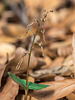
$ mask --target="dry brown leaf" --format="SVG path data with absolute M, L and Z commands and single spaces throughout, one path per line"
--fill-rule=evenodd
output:
M 52 25 L 57 27 L 57 26 L 61 28 L 66 26 L 72 22 L 72 17 L 73 19 L 75 18 L 71 16 L 73 16 L 73 12 L 72 11 L 73 9 L 68 10 L 70 9 L 63 9 L 63 8 L 57 12 L 56 11 L 52 14 L 50 16 L 49 21 L 51 18 L 51 23 Z M 60 19 L 60 24 L 59 22 Z M 66 30 L 67 30 L 67 29 L 66 28 Z
M 72 32 L 75 32 L 75 21 L 71 26 L 70 28 Z
M 9 77 L 7 81 L 7 82 L 2 91 L 0 94 L 0 99 L 3 100 L 15 100 L 15 96 L 16 97 L 18 93 L 19 85 L 11 79 Z
M 63 19 L 61 23 L 56 24 L 56 26 L 58 26 L 58 27 L 64 27 L 68 25 L 70 25 L 70 28 L 75 19 L 75 13 L 74 12 L 75 12 L 75 9 L 73 8 L 69 10 L 65 9 L 65 11 L 63 10 L 64 12 L 67 13 L 67 16 L 64 18 L 64 20 Z M 61 11 L 62 14 L 62 11 Z M 63 15 L 61 14 L 61 15 Z M 66 11 L 66 12 L 65 11 Z M 58 12 L 59 13 L 59 12 Z M 68 13 L 67 12 L 68 12 Z
M 7 53 L 9 57 L 9 59 L 14 56 L 14 51 L 15 53 L 16 47 L 15 46 L 9 43 L 0 43 L 0 64 L 4 64 L 6 62 L 7 58 Z
M 55 81 L 61 81 L 65 79 L 65 77 L 59 76 L 55 76 L 54 80 L 55 78 Z
M 6 21 L 4 20 L 0 20 L 0 35 L 4 34 L 3 33 L 2 26 L 3 28 L 6 24 Z
M 63 47 L 59 47 L 57 50 L 58 56 L 64 56 L 65 57 L 71 54 L 72 52 L 72 46 L 70 44 L 69 46 Z
M 51 9 L 55 9 L 63 3 L 62 0 L 54 0 L 56 1 L 51 0 L 47 0 L 43 2 L 43 0 L 42 0 L 42 4 L 44 9 L 50 10 Z
M 54 0 L 56 1 L 50 0 L 43 0 L 45 1 L 41 0 L 42 1 L 38 0 L 35 0 L 37 1 L 33 0 L 32 1 L 30 0 L 24 0 L 26 5 L 28 9 L 28 14 L 33 17 L 35 15 L 37 18 L 39 15 L 39 14 L 38 10 L 42 11 L 40 10 L 43 9 L 49 10 L 57 8 L 58 6 L 62 4 L 62 0 Z
M 6 20 L 15 16 L 14 12 L 10 11 L 4 11 L 6 12 L 2 13 L 2 19 Z M 7 24 L 6 23 L 6 25 L 7 25 Z M 5 25 L 4 26 L 5 28 Z
M 27 51 L 23 48 L 19 47 L 19 49 L 18 47 L 15 53 L 15 57 L 10 61 L 9 62 L 6 67 L 6 74 L 9 70 L 15 72 L 13 71 L 17 71 L 21 73 L 21 72 L 25 72 L 27 68 L 28 62 L 28 55 L 24 56 L 24 58 L 22 59 L 23 53 L 28 53 L 28 51 Z M 32 69 L 36 67 L 37 63 L 38 63 L 36 57 L 35 59 L 35 55 L 34 57 L 32 53 L 31 58 L 30 65 L 30 69 Z M 21 65 L 18 70 L 17 67 L 16 69 L 16 65 L 18 67 L 17 65 L 21 63 L 18 62 L 22 61 L 20 60 L 23 60 Z
M 28 78 L 28 82 L 33 82 L 34 84 L 35 80 L 33 77 L 29 76 Z
M 69 100 L 75 100 L 75 94 L 73 93 L 71 93 L 65 97 Z
M 43 75 L 34 79 L 37 81 L 39 81 L 44 82 L 53 80 L 56 75 L 54 74 L 50 74 L 46 75 Z
M 64 59 L 63 66 L 73 66 L 73 58 L 72 54 L 68 56 Z
M 59 74 L 63 75 L 68 72 L 69 72 L 69 67 L 65 66 L 67 67 L 63 66 L 55 66 L 57 67 L 50 68 L 39 70 L 37 70 L 31 73 L 29 73 L 32 77 L 37 78 L 39 78 L 43 76 L 43 78 L 44 76 L 45 78 L 47 74 L 48 76 L 46 77 L 48 77 L 52 76 L 51 77 L 53 76 L 54 77 L 56 73 L 58 75 Z M 70 74 L 71 74 L 71 73 L 70 72 Z
M 72 38 L 71 37 L 65 41 L 61 42 L 57 42 L 50 44 L 50 47 L 49 48 L 53 50 L 54 49 L 59 49 L 57 48 L 68 46 L 72 44 Z
M 1 2 L 0 5 L 0 14 L 2 11 L 4 6 Z
M 0 44 L 0 55 L 2 56 L 6 56 L 7 52 L 9 56 L 13 54 L 15 52 L 16 48 L 15 46 L 9 43 L 3 43 L 5 42 L 1 43 Z
M 14 24 L 10 23 L 12 24 L 6 24 L 6 25 L 2 27 L 4 34 L 11 36 L 16 36 L 16 38 L 23 35 L 26 31 L 25 27 L 21 26 L 23 25 Z
M 69 70 L 72 72 L 70 73 L 74 72 L 73 59 L 72 53 L 71 55 L 70 55 L 65 58 L 63 63 L 62 66 L 69 67 Z
M 39 17 L 39 13 L 41 13 L 41 15 L 43 15 L 42 10 L 44 9 L 49 10 L 53 9 L 54 10 L 53 14 L 49 14 L 48 17 L 48 21 L 46 21 L 47 25 L 45 25 L 50 27 L 51 26 L 55 26 L 64 27 L 71 23 L 73 18 L 74 21 L 74 17 L 71 16 L 75 16 L 73 14 L 73 8 L 67 9 L 66 6 L 67 2 L 66 4 L 67 1 L 59 0 L 43 0 L 45 1 L 41 0 L 42 1 L 38 0 L 35 0 L 37 1 L 33 0 L 32 1 L 28 0 L 26 0 L 28 1 L 24 0 L 26 5 L 28 9 L 28 15 L 33 18 L 33 17 L 35 14 L 36 18 Z M 58 12 L 57 9 L 57 8 L 59 8 Z M 63 7 L 64 6 L 66 7 Z
M 53 58 L 57 57 L 57 53 L 56 55 L 55 51 L 52 51 L 47 48 L 49 47 L 45 48 L 44 47 L 44 51 L 45 55 L 50 56 L 48 57 Z
M 47 56 L 43 57 L 45 58 L 40 58 L 40 57 L 37 59 L 45 63 L 46 64 L 42 66 L 41 69 L 45 69 L 49 67 L 51 65 L 52 61 L 52 59 L 51 59 Z
M 6 42 L 11 43 L 15 43 L 17 40 L 17 38 L 9 37 L 10 36 L 1 35 L 0 38 L 0 43 Z
M 63 28 L 54 27 L 48 31 L 47 31 L 46 35 L 47 33 L 48 39 L 49 37 L 52 38 L 63 38 L 67 36 L 65 36 L 66 30 L 67 29 Z
M 9 37 L 10 35 L 10 39 L 12 37 L 13 38 L 14 36 L 14 40 L 16 37 L 16 40 L 21 38 L 22 36 L 22 39 L 26 39 L 28 37 L 32 35 L 32 33 L 33 32 L 34 34 L 36 29 L 35 27 L 33 28 L 31 28 L 31 30 L 32 32 L 28 32 L 29 33 L 25 35 L 26 31 L 27 32 L 27 28 L 26 28 L 23 26 L 19 24 L 15 24 L 9 23 L 11 24 L 4 24 L 6 25 L 3 24 L 2 28 L 2 32 L 7 36 Z M 1 25 L 2 25 L 2 24 L 1 23 Z
M 75 79 L 66 79 L 62 81 L 56 81 L 50 82 L 40 83 L 43 84 L 50 85 L 50 86 L 44 89 L 40 90 L 33 91 L 28 95 L 30 95 L 40 100 L 55 100 L 63 97 L 69 94 L 75 90 Z
M 7 66 L 1 65 L 0 66 L 0 86 L 1 88 L 1 83 L 2 77 L 4 73 L 5 67 Z
M 50 68 L 61 66 L 62 66 L 63 60 L 64 62 L 64 57 L 56 57 L 50 66 Z

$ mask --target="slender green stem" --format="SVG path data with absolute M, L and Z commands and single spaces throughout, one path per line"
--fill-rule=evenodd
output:
M 25 89 L 25 99 L 23 100 L 27 100 L 27 95 L 28 91 L 29 90 Z
M 48 13 L 51 12 L 51 11 L 47 12 L 46 13 L 42 19 L 40 21 L 36 20 L 38 26 L 34 35 L 34 36 L 31 47 L 30 48 L 29 56 L 28 61 L 27 71 L 26 82 L 25 95 L 25 100 L 27 100 L 28 90 L 28 78 L 29 68 L 31 56 L 34 44 L 35 39 L 38 31 L 38 29 L 41 24 L 41 23 L 45 21 L 45 17 L 46 18 Z M 41 48 L 42 50 L 43 52 L 43 48 Z
M 27 71 L 26 82 L 26 87 L 25 92 L 26 92 L 25 96 L 25 100 L 27 100 L 28 88 L 27 84 L 28 86 L 28 77 L 29 67 L 31 55 L 33 49 L 34 43 L 36 36 L 36 35 L 38 31 L 38 27 L 34 35 L 34 36 L 30 50 L 28 61 Z

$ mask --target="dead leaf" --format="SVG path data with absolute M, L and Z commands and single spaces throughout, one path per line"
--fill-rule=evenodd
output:
M 53 58 L 57 57 L 57 53 L 56 55 L 55 51 L 48 49 L 48 47 L 43 49 L 45 50 L 44 51 L 45 55 L 50 56 L 48 57 Z
M 56 57 L 56 59 L 54 59 L 54 60 L 50 66 L 50 68 L 59 67 L 57 66 L 62 66 L 63 60 L 64 62 L 64 57 Z
M 5 42 L 11 43 L 15 43 L 17 40 L 17 38 L 9 37 L 10 36 L 1 35 L 0 38 L 0 43 Z
M 32 92 L 28 95 L 30 95 L 40 100 L 54 100 L 59 99 L 69 94 L 75 90 L 75 79 L 66 79 L 62 81 L 58 81 L 48 82 L 42 83 L 40 84 L 45 84 L 50 85 L 50 86 L 46 88 L 41 90 L 31 91 Z
M 45 63 L 45 65 L 43 65 L 42 64 L 41 69 L 45 69 L 49 67 L 51 65 L 52 61 L 52 59 L 51 59 L 47 56 L 46 56 L 43 58 L 38 57 L 38 60 Z
M 75 21 L 71 26 L 70 28 L 72 32 L 75 32 Z
M 69 46 L 61 47 L 60 46 L 57 50 L 58 56 L 64 56 L 65 57 L 71 54 L 72 52 L 72 46 L 70 44 Z
M 21 26 L 23 25 L 14 24 L 10 23 L 12 24 L 8 24 L 2 27 L 2 29 L 5 35 L 6 34 L 8 36 L 13 37 L 17 37 L 15 38 L 22 36 L 26 31 L 25 27 Z
M 9 57 L 9 59 L 12 59 L 10 58 L 14 56 L 14 51 L 15 53 L 16 47 L 15 46 L 9 43 L 3 43 L 5 42 L 1 43 L 0 44 L 0 64 L 4 64 L 6 62 L 7 58 L 7 53 Z
M 44 78 L 46 75 L 48 75 L 50 76 L 49 77 L 53 75 L 53 77 L 56 73 L 58 75 L 59 74 L 63 75 L 65 73 L 69 71 L 69 67 L 65 66 L 67 67 L 63 66 L 59 66 L 51 68 L 50 68 L 39 70 L 37 70 L 31 73 L 29 73 L 30 75 L 31 76 L 35 78 L 42 77 L 42 74 Z M 70 72 L 70 74 L 71 74 L 71 73 Z M 50 74 L 51 75 L 49 75 L 49 74 Z M 45 76 L 44 77 L 44 75 L 45 75 Z
M 71 93 L 65 97 L 69 100 L 75 100 L 75 94 L 73 93 Z
M 21 73 L 21 72 L 25 72 L 27 68 L 28 62 L 28 57 L 29 55 L 24 56 L 23 61 L 21 65 L 18 70 L 17 70 L 16 66 L 20 63 L 19 62 L 21 59 L 23 55 L 23 53 L 28 53 L 28 51 L 27 51 L 23 48 L 19 47 L 19 49 L 18 47 L 15 53 L 15 57 L 10 61 L 9 62 L 6 67 L 6 73 L 9 71 L 13 71 L 11 72 L 17 71 Z M 35 68 L 37 64 L 37 60 L 33 54 L 31 55 L 30 68 L 31 69 Z
M 0 14 L 2 11 L 4 6 L 0 1 Z
M 33 82 L 34 84 L 35 80 L 33 77 L 29 76 L 28 78 L 28 82 Z
M 54 80 L 55 78 L 55 81 L 61 81 L 67 78 L 60 76 L 55 76 Z
M 69 67 L 69 69 L 73 72 L 74 72 L 73 59 L 72 53 L 71 55 L 67 56 L 62 65 L 62 66 Z
M 73 64 L 73 58 L 72 54 L 68 56 L 64 59 L 63 66 L 72 66 Z
M 40 0 L 42 1 L 38 0 L 34 1 L 36 0 L 32 0 L 32 3 L 31 0 L 26 0 L 28 1 L 24 0 L 26 5 L 27 5 L 28 11 L 28 13 L 32 18 L 35 14 L 37 19 L 38 15 L 39 17 L 39 13 L 36 11 L 40 10 L 40 11 L 44 9 L 49 10 L 57 8 L 58 6 L 62 4 L 62 0 L 58 0 L 52 1 L 54 0 L 45 0 L 47 1 Z
M 59 49 L 57 48 L 68 46 L 72 44 L 72 38 L 71 37 L 65 41 L 61 42 L 56 42 L 51 44 L 49 48 L 53 50 L 54 49 Z
M 7 52 L 9 56 L 13 54 L 15 52 L 16 48 L 15 46 L 9 43 L 3 43 L 5 42 L 1 43 L 0 44 L 0 55 L 2 56 L 6 56 Z
M 4 73 L 5 67 L 7 66 L 1 65 L 0 66 L 0 86 L 1 88 L 1 83 L 2 77 Z
M 18 93 L 19 85 L 10 78 L 8 78 L 7 82 L 2 91 L 0 94 L 0 99 L 3 100 L 15 100 L 15 96 L 16 97 Z
M 50 74 L 46 75 L 41 76 L 43 75 L 39 76 L 41 77 L 36 77 L 35 80 L 38 81 L 44 82 L 53 80 L 56 75 L 54 74 Z
M 49 37 L 52 38 L 65 38 L 66 37 L 65 32 L 66 34 L 66 30 L 67 29 L 63 28 L 54 27 L 48 31 L 47 32 L 48 39 Z

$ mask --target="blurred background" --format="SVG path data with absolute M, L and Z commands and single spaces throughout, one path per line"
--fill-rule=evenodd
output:
M 10 63 L 10 59 L 11 60 L 15 57 L 15 53 L 17 48 L 20 47 L 24 48 L 24 49 L 29 51 L 29 49 L 31 45 L 33 37 L 32 31 L 33 32 L 34 33 L 37 28 L 36 24 L 33 24 L 34 20 L 39 20 L 44 14 L 46 9 L 46 11 L 52 10 L 50 11 L 53 11 L 49 13 L 45 22 L 40 28 L 36 38 L 36 43 L 42 42 L 44 50 L 45 58 L 43 56 L 42 52 L 40 48 L 37 44 L 35 44 L 33 52 L 34 56 L 34 58 L 38 64 L 33 62 L 32 65 L 32 70 L 30 73 L 31 76 L 35 78 L 35 77 L 37 78 L 41 76 L 42 77 L 38 79 L 35 81 L 39 80 L 40 82 L 45 81 L 50 81 L 51 79 L 54 80 L 54 77 L 57 75 L 67 76 L 70 77 L 73 72 L 73 68 L 72 49 L 72 36 L 75 31 L 75 0 L 0 0 L 0 68 L 2 68 L 2 66 L 8 62 Z M 27 25 L 31 25 L 30 28 L 31 28 L 32 32 L 29 32 L 29 33 L 25 35 L 26 32 L 28 28 Z M 44 29 L 45 35 L 45 42 L 43 39 L 43 35 L 41 32 L 42 29 Z M 15 66 L 16 65 L 12 62 L 11 66 L 10 66 L 11 68 L 13 63 L 14 65 L 12 66 Z M 52 71 L 48 72 L 49 68 Z M 13 61 L 17 64 L 19 62 Z M 11 70 L 10 71 L 14 70 L 12 67 Z M 57 68 L 54 70 L 51 68 Z M 44 75 L 48 75 L 49 76 L 44 76 Z M 37 66 L 39 67 L 35 67 L 35 65 Z M 17 59 L 19 57 L 18 55 Z M 55 67 L 60 67 L 58 68 Z M 36 75 L 35 73 L 36 70 Z M 0 71 L 1 73 L 1 69 Z M 17 98 L 16 100 L 18 100 Z M 8 69 L 8 66 L 7 67 Z M 64 67 L 65 66 L 67 67 Z M 4 69 L 3 70 L 4 72 Z M 48 70 L 45 70 L 46 69 Z
M 51 50 L 52 53 L 56 53 L 54 55 L 61 56 L 65 56 L 72 52 L 71 51 L 70 49 L 70 53 L 68 49 L 68 54 L 64 53 L 63 54 L 61 50 L 57 50 L 56 52 L 52 52 L 55 50 L 50 44 L 57 42 L 65 41 L 71 39 L 73 32 L 75 32 L 75 10 L 74 6 L 75 2 L 74 2 L 75 0 L 11 0 L 0 0 L 0 57 L 1 55 L 0 60 L 1 58 L 0 62 L 3 63 L 5 62 L 2 62 L 4 58 L 6 59 L 3 55 L 7 56 L 6 55 L 6 53 L 9 52 L 8 54 L 10 55 L 11 54 L 9 50 L 8 52 L 8 49 L 12 50 L 11 52 L 13 53 L 13 50 L 15 50 L 17 46 L 18 47 L 20 46 L 26 49 L 30 48 L 28 47 L 31 41 L 31 33 L 27 35 L 22 39 L 17 38 L 19 37 L 23 37 L 27 29 L 27 25 L 28 25 L 34 21 L 36 19 L 40 20 L 39 19 L 44 15 L 44 10 L 49 11 L 49 10 L 53 10 L 53 13 L 49 13 L 45 23 L 44 22 L 43 26 L 39 28 L 41 29 L 45 29 L 46 44 L 45 42 L 44 45 L 46 48 L 45 53 L 47 50 Z M 36 29 L 36 25 L 32 26 L 32 28 L 33 33 Z M 42 36 L 40 33 L 38 33 L 40 35 L 37 38 L 37 39 L 39 42 Z M 9 45 L 11 45 L 11 43 L 14 48 L 14 49 Z M 52 56 L 52 54 L 47 54 L 51 56 Z M 37 52 L 42 52 L 38 50 Z M 56 57 L 54 56 L 55 57 L 50 57 L 52 58 Z

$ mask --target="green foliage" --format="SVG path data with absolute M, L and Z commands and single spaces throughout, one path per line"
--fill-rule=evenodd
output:
M 8 75 L 17 83 L 23 87 L 26 88 L 26 80 L 18 78 L 17 76 L 12 74 L 13 73 L 8 72 Z M 45 88 L 50 86 L 48 85 L 36 84 L 37 83 L 28 82 L 28 89 L 39 90 Z
M 17 76 L 12 74 L 13 73 L 8 72 L 8 75 L 17 83 L 23 87 L 27 86 L 26 85 L 26 80 L 18 78 Z
M 27 83 L 31 85 L 28 85 L 28 89 L 39 90 L 50 86 L 48 85 L 38 84 L 30 82 Z

